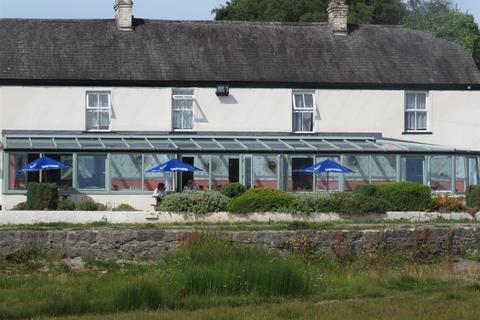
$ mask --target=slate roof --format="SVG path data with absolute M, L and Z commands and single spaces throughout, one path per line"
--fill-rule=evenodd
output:
M 300 85 L 313 84 L 321 86 L 349 85 L 353 86 L 372 85 L 480 85 L 480 74 L 472 58 L 460 46 L 425 33 L 398 26 L 362 26 L 355 29 L 347 36 L 334 35 L 326 24 L 319 23 L 299 24 L 245 22 L 179 21 L 149 20 L 137 19 L 134 32 L 121 32 L 116 29 L 115 20 L 58 20 L 0 19 L 0 82 L 45 81 L 111 82 L 126 83 L 200 82 L 261 83 Z

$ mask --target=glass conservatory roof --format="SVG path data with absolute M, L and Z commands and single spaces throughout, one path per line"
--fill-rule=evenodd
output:
M 155 152 L 159 151 L 168 152 L 280 152 L 296 152 L 315 153 L 319 152 L 336 153 L 380 153 L 384 152 L 403 153 L 431 153 L 454 152 L 475 152 L 470 150 L 459 150 L 452 148 L 434 145 L 398 140 L 371 137 L 301 136 L 210 136 L 193 135 L 191 136 L 179 135 L 140 136 L 84 135 L 62 135 L 57 136 L 25 135 L 12 134 L 4 136 L 4 146 L 5 150 L 72 151 L 134 151 Z

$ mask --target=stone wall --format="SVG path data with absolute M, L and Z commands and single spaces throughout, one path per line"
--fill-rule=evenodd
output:
M 303 246 L 320 253 L 332 253 L 332 250 L 341 250 L 358 254 L 374 248 L 377 243 L 383 243 L 386 250 L 407 249 L 421 244 L 432 253 L 436 254 L 444 252 L 447 247 L 451 247 L 451 252 L 457 254 L 462 252 L 466 249 L 480 250 L 480 227 L 424 228 L 409 229 L 405 228 L 379 230 L 345 231 L 246 231 L 231 232 L 229 231 L 211 232 L 207 234 L 249 245 L 257 245 L 276 250 L 289 250 L 293 247 Z M 70 230 L 34 231 L 0 231 L 0 255 L 5 255 L 26 247 L 60 251 L 70 257 L 83 256 L 95 256 L 104 258 L 141 259 L 159 258 L 169 251 L 179 248 L 186 239 L 198 236 L 202 232 L 188 231 L 162 230 L 119 230 L 104 229 L 100 230 Z

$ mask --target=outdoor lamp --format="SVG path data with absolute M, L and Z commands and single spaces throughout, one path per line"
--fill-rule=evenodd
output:
M 216 95 L 219 96 L 229 96 L 229 86 L 226 84 L 218 84 L 216 87 Z

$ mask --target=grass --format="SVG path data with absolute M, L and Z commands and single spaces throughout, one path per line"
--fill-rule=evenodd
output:
M 399 252 L 387 254 L 377 250 L 358 257 L 346 257 L 335 250 L 333 256 L 315 255 L 309 248 L 298 250 L 292 247 L 289 255 L 272 252 L 256 247 L 246 247 L 212 238 L 194 235 L 185 240 L 183 248 L 168 255 L 164 260 L 145 263 L 129 263 L 91 259 L 83 267 L 73 268 L 65 264 L 61 256 L 29 249 L 15 255 L 15 259 L 3 257 L 0 261 L 0 319 L 48 318 L 74 316 L 82 316 L 75 319 L 313 319 L 322 313 L 322 319 L 369 319 L 373 318 L 406 319 L 431 319 L 422 315 L 450 318 L 467 318 L 479 311 L 478 300 L 480 296 L 480 278 L 476 272 L 456 274 L 443 257 L 436 257 L 422 263 L 413 263 L 414 253 Z M 434 312 L 435 308 L 442 310 L 449 306 L 444 313 Z

